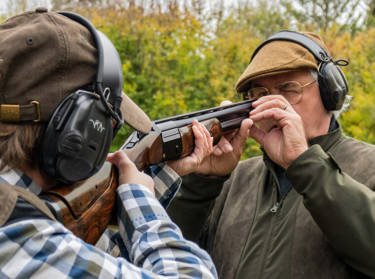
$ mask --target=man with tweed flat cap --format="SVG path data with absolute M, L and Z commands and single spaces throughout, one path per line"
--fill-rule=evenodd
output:
M 197 172 L 184 177 L 181 189 L 169 208 L 169 213 L 189 239 L 199 242 L 213 257 L 220 278 L 375 278 L 375 193 L 375 175 L 373 169 L 375 162 L 375 146 L 344 136 L 333 112 L 342 107 L 348 89 L 345 77 L 338 66 L 348 64 L 343 60 L 333 61 L 321 40 L 316 34 L 281 31 L 270 37 L 255 50 L 250 63 L 238 80 L 235 88 L 246 98 L 256 98 L 250 115 L 248 135 L 261 144 L 263 155 L 238 163 L 246 135 L 223 139 L 214 149 L 213 153 L 200 166 Z
M 111 42 L 80 15 L 68 12 L 49 12 L 44 8 L 39 8 L 34 12 L 29 12 L 10 18 L 0 25 L 0 278 L 211 278 L 217 278 L 216 271 L 210 256 L 195 244 L 185 239 L 179 229 L 169 218 L 164 208 L 173 197 L 182 180 L 164 164 L 153 166 L 148 171 L 149 175 L 139 171 L 126 155 L 120 151 L 108 155 L 109 147 L 115 134 L 124 121 L 139 131 L 148 132 L 152 124 L 144 112 L 122 92 L 122 68 L 119 56 Z M 106 159 L 118 168 L 118 185 L 116 189 L 116 214 L 119 230 L 106 233 L 95 247 L 75 235 L 61 221 L 62 212 L 43 199 L 43 192 L 75 183 L 76 188 L 66 196 L 81 192 L 82 181 L 94 176 L 103 165 Z M 209 153 L 213 141 L 202 124 L 194 123 L 193 130 L 197 147 L 191 156 L 181 159 L 183 164 L 193 167 Z M 102 212 L 107 205 L 97 202 L 95 193 L 73 197 L 89 207 L 94 203 Z M 76 208 L 77 203 L 68 208 L 72 212 L 86 217 L 86 208 Z M 97 225 L 101 220 L 84 220 Z M 164 206 L 155 198 L 156 193 Z M 100 182 L 106 176 L 98 178 Z

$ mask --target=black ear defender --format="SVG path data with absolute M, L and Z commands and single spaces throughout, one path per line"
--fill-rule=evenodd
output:
M 122 64 L 118 53 L 108 38 L 83 17 L 77 14 L 69 12 L 58 12 L 61 14 L 83 25 L 90 31 L 97 49 L 98 57 L 98 65 L 95 83 L 92 90 L 80 89 L 70 94 L 58 105 L 49 121 L 39 144 L 40 164 L 41 169 L 61 183 L 70 184 L 88 178 L 97 172 L 103 165 L 107 155 L 113 138 L 123 123 L 120 107 L 122 99 Z
M 340 109 L 344 103 L 348 88 L 347 81 L 344 74 L 339 66 L 345 66 L 350 63 L 346 60 L 342 59 L 334 61 L 328 54 L 326 50 L 311 38 L 301 33 L 287 30 L 283 30 L 272 35 L 257 48 L 253 53 L 250 62 L 264 45 L 274 41 L 289 41 L 300 45 L 308 50 L 312 53 L 318 62 L 318 81 L 321 98 L 325 109 L 329 111 Z

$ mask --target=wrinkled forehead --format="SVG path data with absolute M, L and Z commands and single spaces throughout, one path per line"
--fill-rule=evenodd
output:
M 289 81 L 298 81 L 300 82 L 307 81 L 307 79 L 311 77 L 311 69 L 302 69 L 298 70 L 292 71 L 285 73 L 281 73 L 264 77 L 259 78 L 252 81 L 250 87 L 252 88 L 260 86 L 274 85 Z

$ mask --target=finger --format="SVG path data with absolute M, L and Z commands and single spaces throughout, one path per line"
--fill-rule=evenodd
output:
M 213 150 L 213 145 L 214 139 L 211 135 L 207 129 L 204 130 L 206 136 L 208 140 L 208 150 L 210 154 Z
M 285 103 L 289 103 L 288 102 L 282 95 L 266 95 L 268 96 L 264 96 L 256 100 L 256 101 L 252 103 L 252 107 L 255 108 L 264 103 L 274 100 L 278 100 Z
M 232 141 L 232 144 L 233 148 L 238 150 L 242 148 L 244 145 L 246 141 L 249 136 L 250 129 L 253 125 L 253 121 L 251 119 L 247 118 L 248 119 L 243 120 L 241 124 L 240 128 L 236 134 Z
M 128 157 L 125 152 L 121 151 L 116 151 L 110 158 L 110 162 L 117 166 L 117 168 L 124 170 L 126 170 L 130 168 L 136 168 L 134 164 Z
M 288 109 L 292 109 L 292 106 L 286 100 L 282 100 L 279 98 L 275 98 L 277 99 L 272 99 L 266 102 L 261 103 L 256 106 L 256 108 L 250 111 L 250 115 L 253 115 L 266 110 L 273 108 L 278 108 L 284 110 Z
M 206 129 L 203 124 L 196 122 L 193 127 L 193 131 L 195 138 L 195 147 L 193 153 L 185 159 L 184 163 L 187 165 L 191 165 L 190 164 L 194 165 L 198 164 L 203 160 L 206 155 L 210 153 L 209 148 L 210 148 L 209 143 L 209 138 L 208 140 L 207 135 L 205 132 Z
M 270 108 L 272 109 L 265 110 L 250 116 L 251 119 L 255 122 L 265 119 L 273 119 L 277 121 L 282 127 L 286 124 L 281 121 L 289 118 L 295 118 L 295 115 L 291 114 L 291 113 L 279 108 Z
M 232 104 L 232 102 L 228 100 L 225 100 L 221 102 L 220 105 L 220 106 L 224 106 Z
M 220 147 L 216 145 L 215 145 L 213 149 L 213 152 L 212 153 L 216 156 L 220 156 L 224 153 Z
M 214 146 L 213 150 L 213 154 L 216 156 L 220 156 L 224 154 L 224 153 L 228 153 L 232 151 L 233 150 L 231 145 L 228 140 L 224 137 L 221 137 L 218 143 Z
M 226 140 L 227 139 L 230 143 L 234 137 L 235 136 L 237 132 L 235 131 L 226 135 L 225 136 Z
M 205 141 L 205 150 L 207 154 L 211 153 L 212 152 L 213 136 L 212 138 L 209 132 L 203 124 L 200 124 L 201 131 L 204 137 Z
M 111 157 L 112 159 L 114 155 L 112 154 L 114 153 L 108 153 L 107 156 L 106 160 L 107 159 L 109 162 L 111 159 Z
M 115 154 L 116 152 L 114 153 L 110 153 L 107 155 L 107 159 L 110 163 L 114 164 L 118 164 L 117 163 L 119 159 L 119 156 Z
M 204 136 L 201 130 L 200 124 L 195 120 L 191 123 L 193 124 L 192 128 L 194 137 L 195 138 L 195 142 L 200 141 L 204 138 Z
M 263 146 L 264 138 L 264 137 L 266 134 L 265 132 L 254 125 L 250 128 L 250 136 L 254 139 L 261 145 Z
M 217 145 L 216 144 L 217 148 L 221 148 L 219 149 L 224 153 L 228 153 L 233 151 L 233 148 L 231 144 L 226 137 L 221 137 L 221 138 Z

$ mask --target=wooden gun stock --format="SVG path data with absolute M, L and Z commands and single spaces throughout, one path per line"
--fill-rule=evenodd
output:
M 125 152 L 141 171 L 148 166 L 164 161 L 177 159 L 191 154 L 195 148 L 192 128 L 192 122 L 196 119 L 203 123 L 214 139 L 215 145 L 223 135 L 231 132 L 239 127 L 243 119 L 247 118 L 252 107 L 252 101 L 245 101 L 226 106 L 213 108 L 154 121 L 153 130 L 146 134 L 135 132 L 128 138 L 121 149 Z M 62 223 L 76 235 L 88 243 L 95 244 L 110 223 L 114 215 L 113 211 L 115 207 L 116 195 L 116 189 L 118 185 L 118 178 L 117 169 L 107 161 L 97 174 L 88 179 L 84 183 L 67 186 L 59 186 L 47 192 L 43 192 L 40 196 L 47 204 L 58 220 Z
M 79 184 L 60 186 L 47 192 L 43 192 L 40 196 L 46 203 L 54 214 L 57 220 L 62 223 L 77 236 L 86 242 L 91 244 L 95 244 L 109 224 L 111 222 L 116 199 L 116 189 L 118 185 L 118 180 L 117 169 L 106 161 L 99 172 L 87 180 L 83 183 Z

